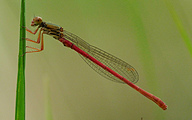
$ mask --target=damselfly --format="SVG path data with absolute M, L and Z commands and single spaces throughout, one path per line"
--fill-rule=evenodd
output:
M 85 62 L 93 69 L 101 75 L 105 77 L 110 80 L 121 83 L 125 83 L 129 85 L 131 87 L 136 90 L 143 95 L 154 102 L 160 107 L 164 110 L 166 110 L 167 106 L 162 100 L 155 96 L 150 93 L 149 93 L 135 85 L 139 78 L 139 76 L 136 70 L 132 66 L 120 59 L 96 47 L 89 44 L 79 37 L 65 30 L 61 27 L 57 25 L 49 23 L 42 21 L 42 17 L 35 17 L 32 22 L 30 26 L 38 26 L 36 30 L 33 33 L 30 29 L 26 28 L 26 31 L 31 32 L 29 33 L 36 34 L 39 28 L 40 30 L 38 36 L 37 41 L 26 38 L 26 40 L 32 42 L 37 43 L 41 43 L 41 47 L 40 49 L 28 46 L 25 47 L 33 49 L 33 51 L 29 51 L 25 53 L 30 53 L 39 52 L 43 50 L 44 48 L 43 35 L 46 34 L 51 36 L 57 40 L 58 40 L 64 44 L 64 46 L 68 47 L 74 50 L 79 53 Z

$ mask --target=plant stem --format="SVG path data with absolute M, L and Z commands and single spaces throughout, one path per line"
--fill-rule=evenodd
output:
M 15 120 L 25 120 L 25 49 L 26 43 L 24 39 L 25 37 L 25 28 L 22 26 L 25 26 L 25 0 L 21 0 L 21 5 L 20 22 L 20 37 L 19 48 L 18 65 L 18 71 L 17 82 L 16 99 L 15 117 Z

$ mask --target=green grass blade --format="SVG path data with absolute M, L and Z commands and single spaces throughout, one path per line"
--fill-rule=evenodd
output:
M 53 120 L 52 112 L 51 103 L 51 99 L 50 84 L 50 80 L 48 75 L 47 75 L 43 77 L 44 87 L 44 93 L 45 95 L 44 100 L 45 110 L 45 114 L 46 120 Z
M 16 100 L 15 116 L 15 120 L 25 120 L 25 56 L 24 52 L 25 54 L 25 49 L 26 43 L 24 39 L 22 38 L 25 38 L 25 28 L 21 27 L 24 26 L 25 26 L 25 0 L 21 0 L 21 5 L 20 22 L 20 37 L 19 48 L 18 65 L 18 70 L 17 83 Z
M 192 58 L 192 43 L 186 29 L 185 29 L 183 24 L 181 20 L 177 14 L 177 13 L 174 8 L 174 7 L 168 0 L 164 0 L 172 17 L 174 22 L 175 22 L 175 24 L 179 32 L 180 33 L 183 40 Z

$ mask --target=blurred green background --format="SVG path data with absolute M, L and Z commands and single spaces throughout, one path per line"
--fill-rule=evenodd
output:
M 143 117 L 143 120 L 188 120 L 192 119 L 192 96 L 191 92 L 192 64 L 191 36 L 192 26 L 191 22 L 192 16 L 192 1 L 186 0 L 149 0 L 145 1 L 141 0 L 115 0 L 117 1 L 105 0 L 26 0 L 26 26 L 35 31 L 30 25 L 34 16 L 41 16 L 44 21 L 51 22 L 59 25 L 82 38 L 89 43 L 102 49 L 124 60 L 136 68 L 140 76 L 140 80 L 136 85 L 159 97 L 168 105 L 168 109 L 164 111 L 155 104 L 128 86 L 123 84 L 112 82 L 102 77 L 95 72 L 81 59 L 77 53 L 70 49 L 65 47 L 60 43 L 49 36 L 45 36 L 45 50 L 39 53 L 27 54 L 26 61 L 26 119 L 29 120 L 139 120 Z M 0 119 L 5 120 L 12 120 L 14 119 L 17 72 L 19 31 L 20 0 L 1 0 L 0 3 L 0 95 Z M 35 40 L 38 37 L 27 33 L 27 37 Z M 27 46 L 40 47 L 41 46 L 27 42 Z

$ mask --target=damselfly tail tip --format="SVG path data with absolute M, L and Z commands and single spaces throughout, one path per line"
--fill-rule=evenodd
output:
M 165 110 L 169 107 L 166 105 L 161 109 Z

